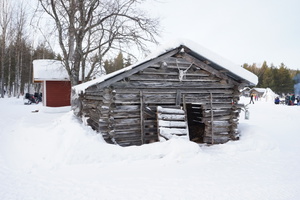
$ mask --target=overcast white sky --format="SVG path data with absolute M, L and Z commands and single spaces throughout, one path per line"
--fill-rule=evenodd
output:
M 147 4 L 146 9 L 152 16 L 161 18 L 161 25 L 163 29 L 162 36 L 159 40 L 162 43 L 175 38 L 187 38 L 201 45 L 227 59 L 239 65 L 246 63 L 251 64 L 255 63 L 259 64 L 266 60 L 269 65 L 279 66 L 283 62 L 289 69 L 300 69 L 300 0 L 250 0 L 246 1 L 242 0 L 158 0 L 158 1 Z

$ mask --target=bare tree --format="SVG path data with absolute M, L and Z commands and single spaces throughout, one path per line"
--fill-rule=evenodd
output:
M 92 63 L 91 68 L 85 75 L 85 67 L 88 61 L 100 62 L 105 55 L 110 51 L 120 49 L 129 52 L 130 48 L 134 46 L 143 51 L 147 49 L 147 42 L 157 43 L 155 38 L 158 34 L 158 20 L 150 18 L 137 7 L 145 0 L 38 0 L 43 9 L 54 21 L 58 37 L 58 41 L 62 52 L 63 61 L 70 78 L 71 84 L 74 85 L 78 84 L 80 77 L 83 81 L 85 76 L 90 76 L 94 66 L 98 66 Z M 96 55 L 100 59 L 94 59 Z M 82 77 L 79 76 L 81 70 Z
M 2 0 L 0 4 L 0 19 L 1 37 L 1 83 L 0 88 L 1 96 L 3 99 L 4 95 L 4 89 L 5 91 L 4 84 L 5 80 L 4 79 L 5 57 L 6 43 L 6 39 L 7 37 L 9 24 L 11 21 L 11 13 L 12 15 L 11 7 L 8 0 Z
M 21 83 L 23 64 L 23 58 L 24 50 L 23 52 L 24 44 L 24 36 L 26 19 L 25 16 L 26 15 L 24 7 L 22 3 L 19 7 L 17 12 L 16 13 L 16 25 L 15 23 L 16 36 L 15 41 L 16 53 L 15 58 L 16 56 L 15 75 L 14 94 L 14 96 L 20 97 L 19 96 L 21 92 Z

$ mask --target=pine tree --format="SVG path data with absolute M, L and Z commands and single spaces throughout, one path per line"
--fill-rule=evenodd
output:
M 264 80 L 266 71 L 268 70 L 268 66 L 265 60 L 262 66 L 259 70 L 258 77 L 258 87 L 266 87 L 264 84 Z
M 293 93 L 293 81 L 289 71 L 283 63 L 281 63 L 280 68 L 278 70 L 278 78 L 276 79 L 276 83 L 277 87 L 275 92 L 280 93 L 278 94 L 287 93 Z
M 120 70 L 120 69 L 124 68 L 124 61 L 122 52 L 119 52 L 118 56 L 114 59 L 114 71 Z
M 274 81 L 273 77 L 272 68 L 267 67 L 264 72 L 263 79 L 261 81 L 261 87 L 264 88 L 271 88 L 273 90 L 272 88 L 274 88 Z
M 125 60 L 124 68 L 125 67 L 132 65 L 131 60 L 131 58 L 128 54 L 128 56 Z

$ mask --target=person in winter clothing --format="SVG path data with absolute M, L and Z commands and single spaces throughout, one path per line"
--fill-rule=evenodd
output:
M 291 105 L 294 105 L 295 99 L 295 94 L 292 94 L 291 97 Z
M 251 94 L 250 99 L 249 105 L 250 103 L 251 105 L 251 101 L 254 105 L 253 96 L 255 95 Z
M 286 105 L 290 105 L 290 95 L 288 95 L 290 94 L 286 95 L 285 99 L 285 103 Z
M 280 101 L 279 97 L 276 97 L 275 100 L 275 104 L 279 104 L 280 102 Z

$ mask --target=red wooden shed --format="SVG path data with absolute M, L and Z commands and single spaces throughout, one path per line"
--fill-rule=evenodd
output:
M 43 104 L 44 106 L 53 107 L 70 106 L 70 100 L 71 86 L 68 75 L 66 71 L 63 66 L 62 62 L 58 60 L 41 59 L 35 60 L 33 62 L 34 75 L 33 75 L 35 83 L 42 83 L 42 88 Z

